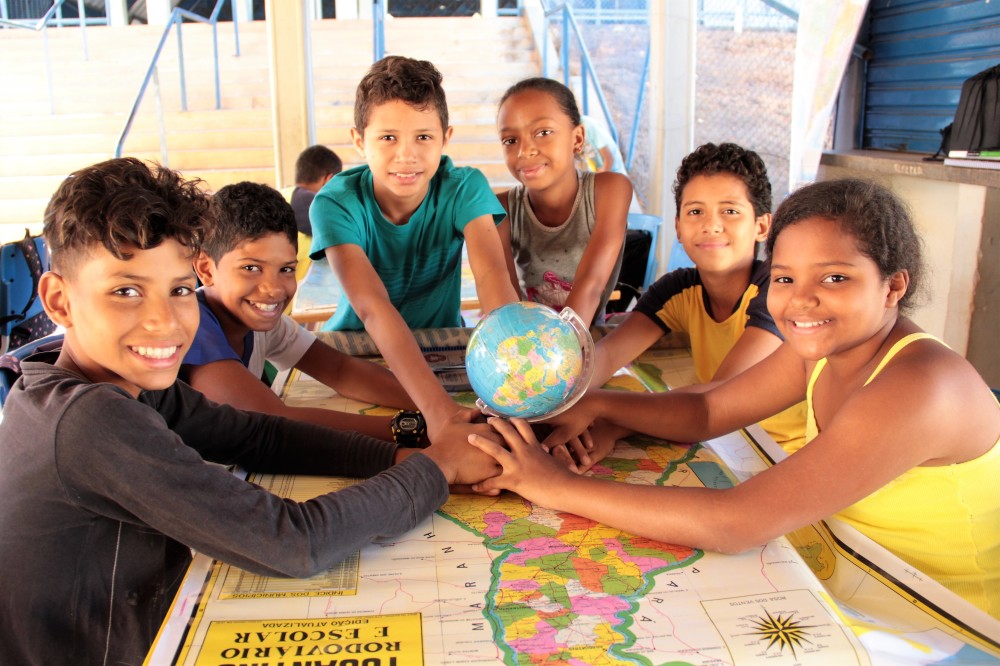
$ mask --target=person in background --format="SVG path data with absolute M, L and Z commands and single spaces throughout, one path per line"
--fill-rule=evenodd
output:
M 282 194 L 292 206 L 299 235 L 298 242 L 298 265 L 296 271 L 296 281 L 302 282 L 310 266 L 309 251 L 312 239 L 312 231 L 309 216 L 309 210 L 316 193 L 331 179 L 343 169 L 342 160 L 334 151 L 322 145 L 318 144 L 304 149 L 297 158 L 295 168 L 295 185 L 282 190 Z
M 620 150 L 611 134 L 595 119 L 586 115 L 582 115 L 580 122 L 584 129 L 585 142 L 579 158 L 585 162 L 588 169 L 597 173 L 601 173 L 610 171 L 628 176 Z

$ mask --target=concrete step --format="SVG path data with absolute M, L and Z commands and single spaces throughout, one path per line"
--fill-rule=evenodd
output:
M 41 39 L 27 31 L 0 31 L 0 118 L 0 196 L 5 204 L 0 213 L 0 237 L 23 235 L 23 225 L 39 225 L 50 196 L 69 172 L 111 156 L 137 89 L 163 29 L 132 25 L 127 28 L 88 27 L 88 58 L 83 59 L 79 30 L 49 30 L 49 43 L 56 100 L 49 101 Z M 240 54 L 237 58 L 231 26 L 220 26 L 218 47 L 223 110 L 216 110 L 212 70 L 191 64 L 211 62 L 212 48 L 209 28 L 193 24 L 183 25 L 188 111 L 180 111 L 179 74 L 175 38 L 165 47 L 158 70 L 169 165 L 190 177 L 201 177 L 210 191 L 246 179 L 274 185 L 273 148 L 265 24 L 257 22 L 240 25 Z M 503 163 L 495 128 L 496 100 L 510 83 L 540 71 L 530 35 L 522 19 L 392 19 L 387 22 L 386 40 L 388 51 L 431 60 L 443 73 L 454 132 L 448 152 L 458 164 L 480 167 L 497 191 L 515 184 Z M 354 89 L 371 62 L 371 25 L 368 21 L 316 21 L 312 32 L 317 141 L 335 149 L 349 167 L 362 162 L 351 141 Z M 148 91 L 125 145 L 125 154 L 161 162 L 160 131 L 153 93 Z M 99 91 L 92 83 L 101 80 Z

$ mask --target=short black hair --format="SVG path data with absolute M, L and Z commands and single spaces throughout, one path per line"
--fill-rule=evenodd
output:
M 304 149 L 297 158 L 295 168 L 295 179 L 297 184 L 308 183 L 313 183 L 328 175 L 340 173 L 343 168 L 342 160 L 334 151 L 325 146 L 317 144 Z
M 297 250 L 297 227 L 293 209 L 281 193 L 270 186 L 253 182 L 246 181 L 225 186 L 216 192 L 212 198 L 212 206 L 215 222 L 204 241 L 203 250 L 216 262 L 243 242 L 260 238 L 273 233 L 283 234 Z
M 43 233 L 54 270 L 66 276 L 72 274 L 81 255 L 94 246 L 101 245 L 118 259 L 129 260 L 132 249 L 154 249 L 170 237 L 195 254 L 199 247 L 211 221 L 209 199 L 199 179 L 186 180 L 175 170 L 129 157 L 104 161 L 74 172 L 62 182 L 46 207 Z
M 775 213 L 766 243 L 767 254 L 771 255 L 777 238 L 783 230 L 806 219 L 819 218 L 833 221 L 839 224 L 844 233 L 854 238 L 860 251 L 875 262 L 883 278 L 887 278 L 904 269 L 909 274 L 909 286 L 899 303 L 900 313 L 909 312 L 922 297 L 924 269 L 922 242 L 905 203 L 887 188 L 874 182 L 862 179 L 846 178 L 814 183 L 800 188 L 787 197 Z
M 399 56 L 387 56 L 373 64 L 359 84 L 356 91 L 354 113 L 355 129 L 363 135 L 374 107 L 393 101 L 401 101 L 421 111 L 433 108 L 439 115 L 443 130 L 448 130 L 449 118 L 445 93 L 442 86 L 442 75 L 431 62 Z
M 511 97 L 519 93 L 532 90 L 549 94 L 553 97 L 561 109 L 569 118 L 574 127 L 579 126 L 582 121 L 581 116 L 574 93 L 563 84 L 553 79 L 542 77 L 533 77 L 519 81 L 508 88 L 501 98 L 498 104 L 498 110 Z
M 690 180 L 699 175 L 731 174 L 741 179 L 744 183 L 756 217 L 770 213 L 772 206 L 772 190 L 765 164 L 757 153 L 733 143 L 707 143 L 700 146 L 686 156 L 677 170 L 673 190 L 675 198 L 676 216 L 680 215 L 683 190 Z

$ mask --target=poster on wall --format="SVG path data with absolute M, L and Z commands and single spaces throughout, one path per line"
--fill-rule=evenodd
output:
M 798 24 L 793 85 L 789 171 L 789 192 L 805 184 L 815 181 L 822 151 L 824 147 L 832 112 L 867 4 L 867 0 L 850 0 L 846 2 L 828 3 L 808 2 L 801 5 Z

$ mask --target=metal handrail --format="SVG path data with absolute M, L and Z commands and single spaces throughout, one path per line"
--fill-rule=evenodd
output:
M 4 26 L 38 31 L 42 33 L 44 46 L 46 78 L 49 100 L 50 114 L 55 114 L 55 105 L 52 78 L 52 70 L 47 31 L 49 22 L 54 14 L 61 8 L 66 0 L 54 0 L 52 5 L 43 16 L 33 23 L 23 20 L 15 20 L 4 17 L 0 18 L 0 26 Z M 89 60 L 89 54 L 85 30 L 86 22 L 86 12 L 84 0 L 77 0 L 81 36 L 83 47 L 84 60 Z
M 613 120 L 596 72 L 571 7 L 566 4 L 561 4 L 545 11 L 546 25 L 552 16 L 562 14 L 562 40 L 560 57 L 563 71 L 564 84 L 570 88 L 570 64 L 569 29 L 572 28 L 580 52 L 582 80 L 582 105 L 584 115 L 589 115 L 588 82 L 588 77 L 593 80 L 595 91 L 609 129 L 616 144 L 619 144 L 618 132 Z M 547 28 L 544 32 L 543 45 L 543 76 L 548 77 L 548 48 L 549 32 Z
M 644 100 L 646 84 L 649 72 L 651 51 L 651 44 L 647 48 L 642 74 L 639 83 L 637 101 L 633 117 L 633 121 L 629 140 L 629 144 L 625 161 L 625 168 L 630 171 L 632 167 L 636 142 L 639 128 L 639 121 Z
M 194 21 L 212 25 L 213 40 L 214 74 L 216 101 L 216 109 L 221 109 L 221 98 L 217 31 L 218 17 L 225 0 L 218 0 L 210 17 L 206 18 L 176 6 L 172 11 L 130 111 L 116 145 L 114 156 L 117 158 L 122 156 L 124 143 L 130 131 L 147 88 L 151 80 L 156 79 L 158 84 L 157 64 L 171 29 L 177 24 L 178 58 L 181 92 L 181 102 L 182 110 L 187 111 L 186 83 L 184 69 L 182 31 L 181 27 L 185 18 Z M 231 0 L 231 9 L 235 38 L 236 57 L 240 55 L 239 39 L 236 6 L 236 0 Z M 167 163 L 162 113 L 159 118 L 161 151 L 164 165 Z
M 385 13 L 386 9 L 384 0 L 373 0 L 373 62 L 377 62 L 383 58 L 385 54 Z

